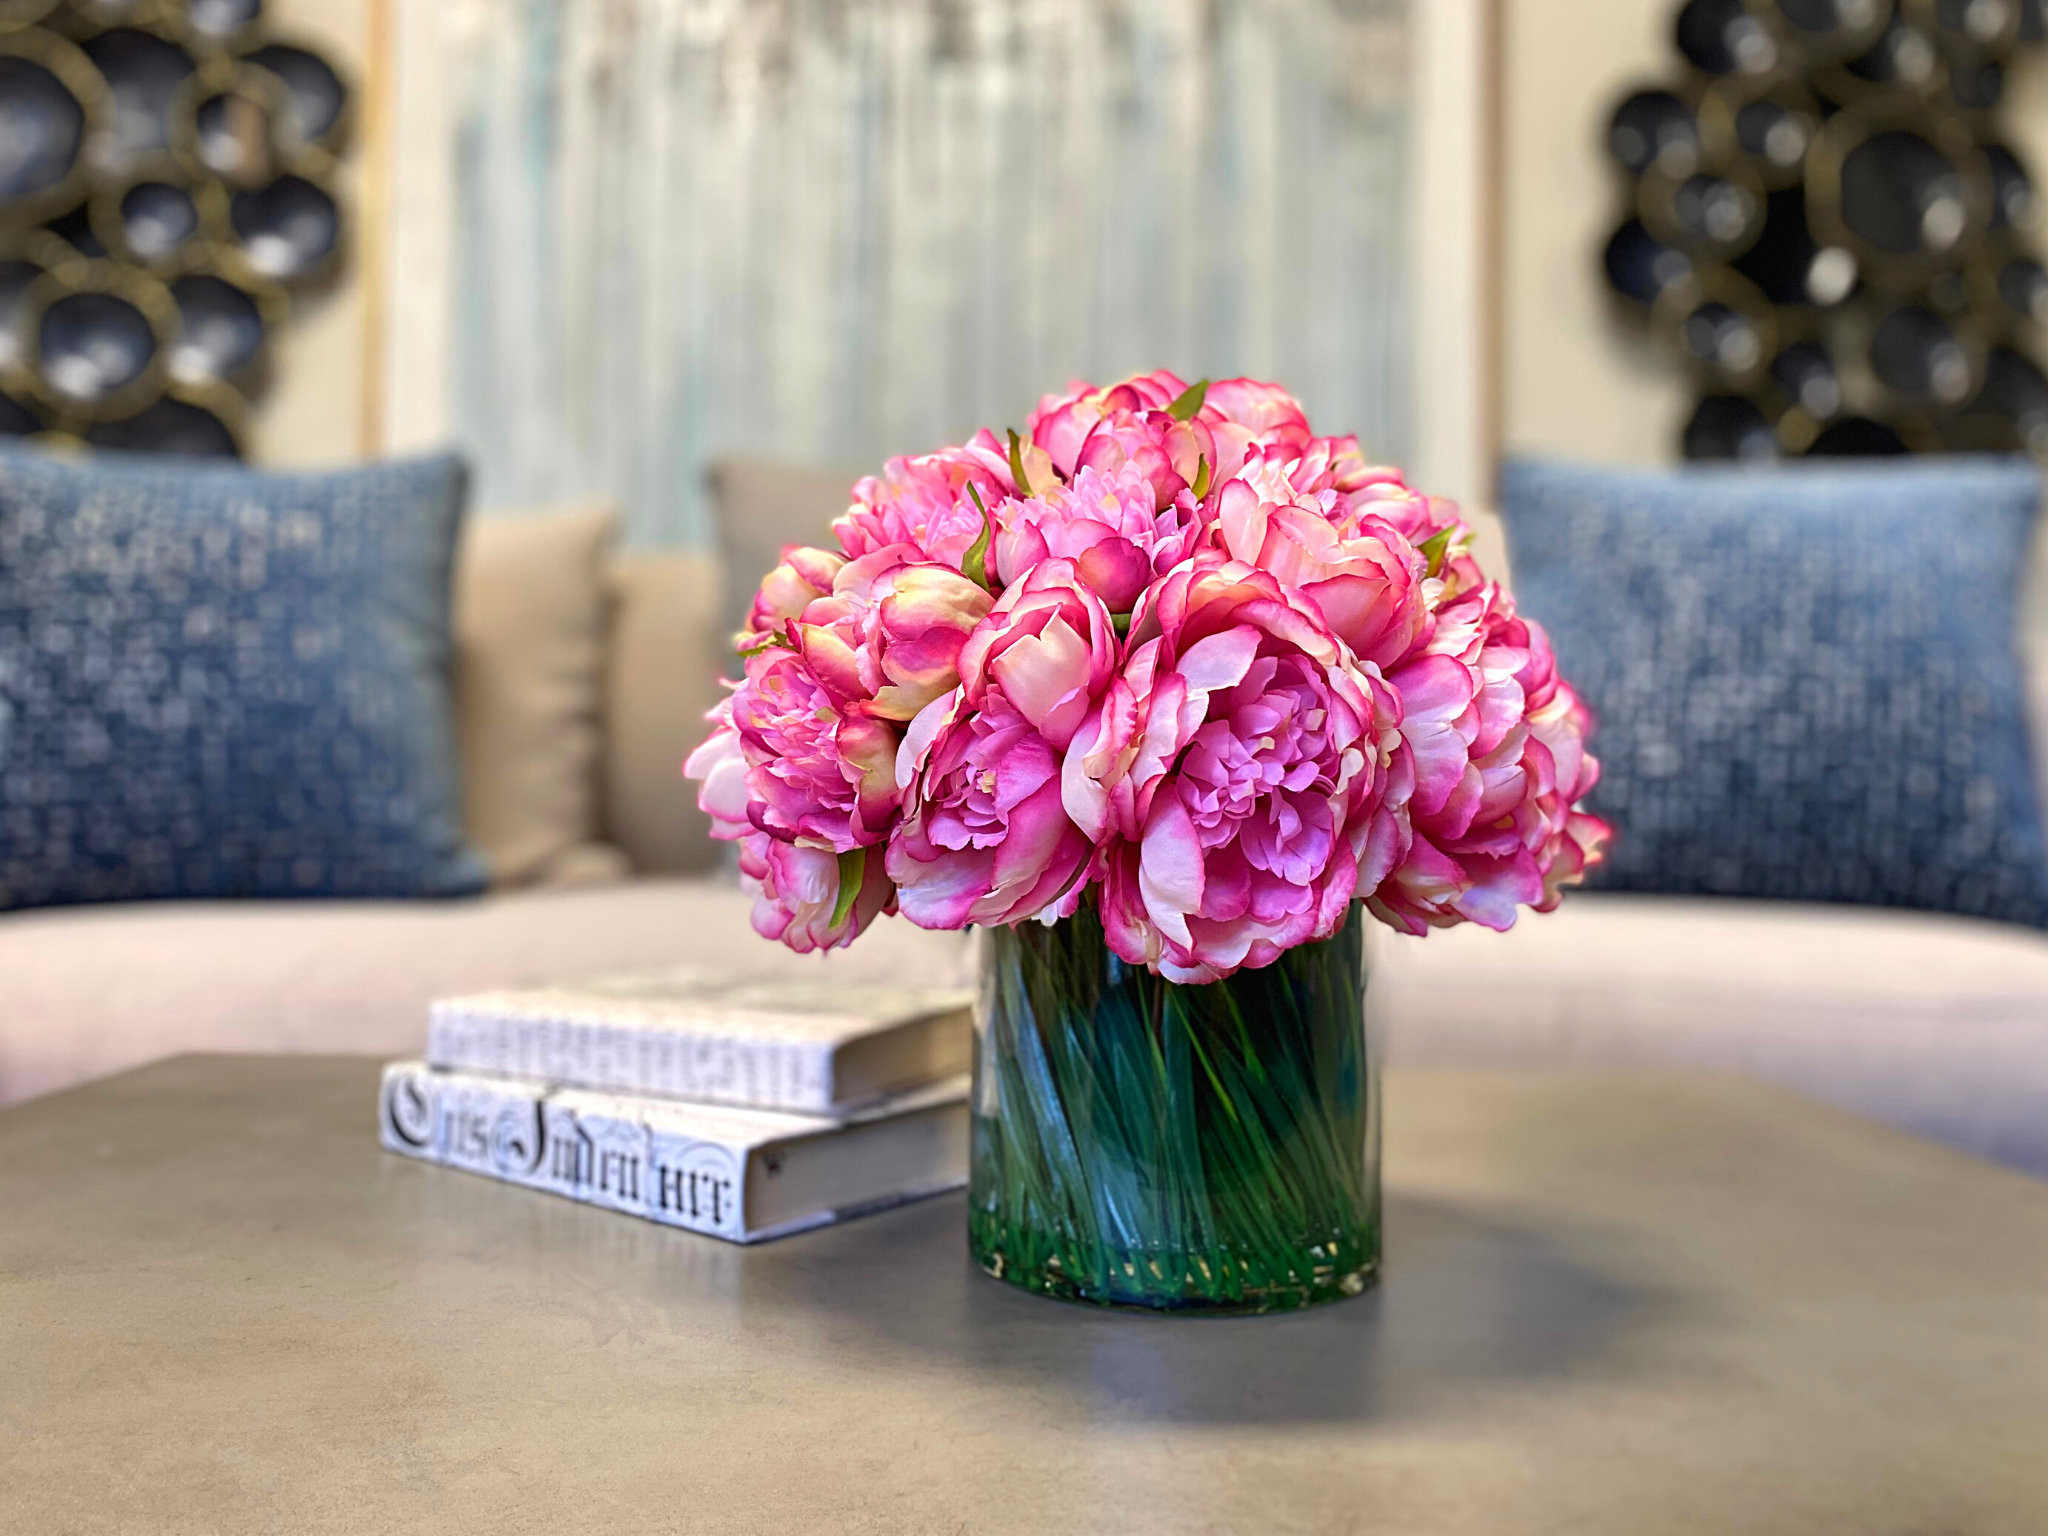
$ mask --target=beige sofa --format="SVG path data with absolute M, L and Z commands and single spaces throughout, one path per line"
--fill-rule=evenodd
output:
M 796 958 L 752 935 L 745 898 L 707 838 L 677 766 L 714 694 L 721 595 L 713 563 L 692 557 L 638 555 L 612 564 L 600 662 L 607 684 L 592 732 L 597 852 L 552 862 L 558 883 L 450 903 L 141 904 L 0 915 L 0 1102 L 22 1100 L 174 1052 L 196 1050 L 403 1053 L 419 1047 L 428 1000 L 447 992 L 653 964 L 705 963 L 756 972 L 823 967 L 848 977 L 971 976 L 972 941 L 886 919 L 849 952 Z M 1511 1066 L 1658 1064 L 1758 1074 L 1834 1104 L 2048 1175 L 2048 934 L 1934 915 L 1750 903 L 1582 896 L 1504 936 L 1469 928 L 1418 939 L 1375 937 L 1374 1006 L 1389 1057 L 1400 1063 Z M 782 506 L 804 487 L 766 476 L 724 482 L 729 517 L 745 514 L 751 490 Z M 757 540 L 773 532 L 764 514 L 745 518 Z

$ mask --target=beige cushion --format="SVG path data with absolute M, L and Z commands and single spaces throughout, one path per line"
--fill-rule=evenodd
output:
M 724 651 L 718 619 L 718 565 L 709 557 L 680 554 L 630 554 L 620 559 L 612 574 L 614 600 L 606 710 L 603 825 L 610 841 L 626 851 L 635 869 L 645 873 L 709 869 L 721 861 L 720 846 L 710 839 L 708 822 L 696 806 L 696 786 L 681 778 L 682 760 L 706 735 L 705 715 L 724 693 L 717 679 Z
M 883 919 L 853 949 L 827 957 L 798 956 L 757 936 L 749 926 L 750 899 L 725 882 L 643 880 L 577 890 L 539 890 L 444 902 L 312 902 L 148 903 L 38 910 L 0 915 L 0 977 L 7 978 L 0 1013 L 0 1105 L 184 1050 L 415 1054 L 423 1044 L 428 1004 L 436 997 L 490 987 L 533 984 L 606 971 L 666 965 L 716 965 L 737 974 L 825 975 L 879 981 L 907 975 L 963 979 L 971 947 L 966 935 L 925 933 L 898 919 Z
M 761 578 L 779 562 L 782 549 L 791 544 L 830 546 L 830 523 L 848 508 L 851 486 L 862 472 L 799 467 L 761 461 L 727 460 L 712 466 L 711 481 L 719 546 L 726 570 L 721 626 L 728 637 L 743 625 Z
M 454 694 L 462 762 L 465 830 L 490 864 L 495 887 L 616 879 L 627 870 L 623 856 L 600 843 L 598 810 L 608 602 L 607 571 L 616 522 L 608 510 L 587 509 L 553 514 L 472 519 L 465 530 L 456 568 Z

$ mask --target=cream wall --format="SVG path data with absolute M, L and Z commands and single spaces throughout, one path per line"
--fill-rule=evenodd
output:
M 1507 451 L 1534 450 L 1614 463 L 1670 460 L 1691 401 L 1678 371 L 1610 312 L 1599 270 L 1600 253 L 1619 216 L 1619 190 L 1601 151 L 1606 116 L 1630 83 L 1676 76 L 1677 55 L 1669 35 L 1678 0 L 1501 0 L 1502 91 L 1499 154 L 1503 206 L 1500 279 L 1503 326 L 1501 365 L 1502 438 Z M 2005 116 L 2016 147 L 2038 175 L 2048 176 L 2048 62 L 2037 55 L 2015 72 Z
M 339 175 L 349 250 L 338 281 L 324 292 L 294 296 L 290 325 L 274 345 L 274 382 L 259 404 L 252 423 L 251 455 L 257 462 L 289 466 L 332 463 L 361 457 L 364 446 L 365 377 L 369 361 L 369 289 L 363 241 L 380 227 L 380 216 L 363 198 L 371 148 L 364 111 L 373 9 L 381 0 L 269 0 L 266 9 L 276 33 L 312 42 L 345 74 L 355 94 L 356 127 Z

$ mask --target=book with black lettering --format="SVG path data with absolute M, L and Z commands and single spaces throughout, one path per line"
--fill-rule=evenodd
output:
M 743 1244 L 779 1237 L 961 1187 L 967 1176 L 967 1079 L 959 1076 L 837 1118 L 554 1087 L 544 1083 L 443 1071 L 418 1060 L 387 1065 L 379 1098 L 380 1141 L 394 1152 Z
M 670 969 L 597 978 L 575 984 L 499 991 L 437 1001 L 430 1012 L 426 1059 L 434 1068 L 541 1081 L 559 1086 L 811 1113 L 833 1117 L 966 1071 L 971 1061 L 971 992 L 955 987 L 849 985 L 830 978 L 747 979 Z

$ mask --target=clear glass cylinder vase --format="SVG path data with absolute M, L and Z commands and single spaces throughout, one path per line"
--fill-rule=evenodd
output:
M 1299 1308 L 1358 1294 L 1376 1279 L 1380 1256 L 1379 1083 L 1366 1028 L 1363 917 L 1357 905 L 1334 937 L 1286 952 L 1274 964 L 1205 986 L 1178 985 L 1124 962 L 1108 949 L 1092 904 L 1054 926 L 1031 923 L 984 932 L 976 1029 L 969 1225 L 972 1256 L 990 1275 L 1032 1291 L 1070 1301 L 1188 1313 L 1261 1312 Z

